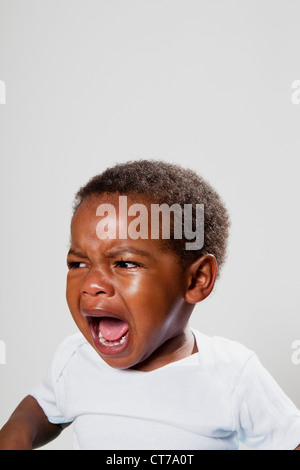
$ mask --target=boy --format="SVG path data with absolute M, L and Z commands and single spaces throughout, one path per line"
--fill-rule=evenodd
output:
M 225 258 L 229 226 L 228 214 L 220 198 L 211 186 L 193 172 L 164 162 L 142 160 L 118 165 L 93 178 L 77 193 L 71 227 L 71 244 L 68 256 L 67 303 L 80 332 L 66 339 L 57 350 L 45 380 L 23 400 L 0 433 L 0 449 L 30 449 L 40 446 L 56 437 L 66 425 L 74 421 L 74 449 L 237 449 L 240 441 L 254 449 L 295 449 L 300 443 L 300 413 L 261 365 L 253 353 L 238 343 L 220 338 L 210 338 L 189 327 L 189 319 L 195 305 L 210 295 Z M 204 219 L 200 214 L 204 206 Z

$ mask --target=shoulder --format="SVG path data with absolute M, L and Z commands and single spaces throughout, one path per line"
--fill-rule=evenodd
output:
M 217 360 L 221 360 L 221 362 L 229 362 L 236 361 L 243 365 L 254 353 L 253 351 L 237 341 L 218 336 L 209 336 L 202 333 L 197 330 L 192 329 L 197 342 L 198 349 L 202 356 L 206 361 L 213 362 Z
M 51 366 L 52 372 L 54 376 L 53 379 L 57 380 L 63 372 L 66 367 L 70 362 L 73 358 L 77 356 L 80 349 L 84 347 L 88 344 L 86 340 L 80 332 L 73 335 L 66 337 L 60 344 L 56 350 L 52 360 Z
M 209 336 L 202 333 L 197 330 L 193 329 L 192 330 L 196 339 L 199 353 L 199 361 L 201 366 L 215 372 L 219 376 L 227 379 L 231 382 L 232 386 L 238 381 L 243 371 L 250 359 L 254 357 L 255 353 L 239 342 L 218 336 Z

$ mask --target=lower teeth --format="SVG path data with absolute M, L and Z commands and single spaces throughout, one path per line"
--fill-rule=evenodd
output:
M 122 336 L 120 340 L 116 341 L 109 341 L 104 338 L 100 331 L 99 332 L 99 341 L 106 346 L 116 346 L 124 343 L 124 342 L 126 338 L 127 332 L 126 332 L 124 336 Z

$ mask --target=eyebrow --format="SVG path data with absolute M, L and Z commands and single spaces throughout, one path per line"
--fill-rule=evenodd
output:
M 86 256 L 81 252 L 75 249 L 71 248 L 70 248 L 68 252 L 67 256 L 72 255 L 82 258 L 86 258 Z
M 116 256 L 121 255 L 126 253 L 137 254 L 144 256 L 148 258 L 152 258 L 151 257 L 150 253 L 146 252 L 146 251 L 134 248 L 129 247 L 127 248 L 121 249 L 116 251 L 112 250 L 109 252 L 109 256 Z M 71 248 L 70 248 L 67 256 L 72 255 L 82 258 L 86 258 L 86 257 L 83 253 L 78 250 Z
M 116 256 L 127 253 L 138 254 L 144 256 L 148 258 L 152 258 L 151 257 L 150 253 L 146 252 L 146 251 L 135 248 L 128 247 L 123 249 L 117 250 L 116 251 L 112 250 L 109 253 L 110 256 Z

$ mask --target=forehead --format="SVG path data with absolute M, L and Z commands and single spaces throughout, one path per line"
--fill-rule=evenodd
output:
M 165 244 L 159 239 L 152 239 L 150 234 L 151 230 L 150 204 L 145 197 L 121 196 L 115 193 L 110 194 L 94 195 L 85 199 L 78 208 L 73 217 L 71 223 L 71 244 L 84 245 L 98 249 L 100 244 L 104 248 L 113 246 L 117 242 L 123 245 L 129 240 L 135 246 L 142 245 L 150 250 L 157 249 L 167 250 Z M 134 206 L 134 215 L 127 215 Z
M 128 215 L 128 209 L 135 204 L 145 207 L 145 211 L 150 212 L 151 203 L 142 195 L 131 196 L 125 195 L 120 195 L 117 193 L 103 193 L 105 194 L 98 195 L 94 194 L 86 198 L 80 205 L 73 216 L 71 223 L 71 228 L 83 227 L 83 222 L 88 225 L 98 224 L 100 218 L 108 219 L 116 214 L 116 219 L 117 223 L 122 222 L 125 217 L 130 224 L 130 221 L 136 218 L 136 215 Z

